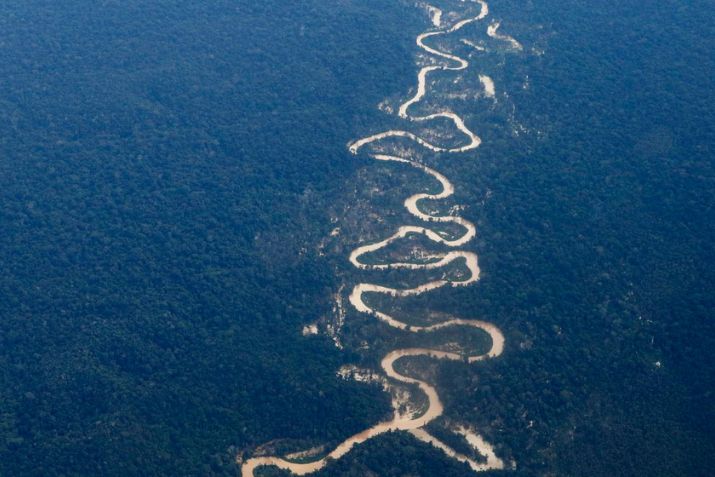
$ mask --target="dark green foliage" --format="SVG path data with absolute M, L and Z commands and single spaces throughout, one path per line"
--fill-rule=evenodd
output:
M 346 361 L 376 366 L 381 352 L 411 341 L 367 318 L 349 315 L 346 341 L 371 340 L 373 355 L 337 351 L 325 337 L 301 338 L 300 327 L 331 312 L 330 298 L 342 280 L 353 284 L 359 275 L 345 263 L 349 242 L 322 258 L 316 249 L 344 204 L 353 205 L 358 167 L 387 169 L 348 155 L 344 144 L 361 134 L 399 123 L 374 108 L 385 96 L 406 95 L 415 80 L 413 37 L 428 24 L 415 6 L 389 1 L 169 1 L 9 0 L 0 5 L 0 475 L 236 475 L 233 456 L 275 439 L 333 444 L 387 416 L 387 397 L 376 388 L 337 380 L 333 373 Z M 439 364 L 436 378 L 450 420 L 476 425 L 505 460 L 517 462 L 515 475 L 632 476 L 709 476 L 715 464 L 714 356 L 714 115 L 712 1 L 492 1 L 490 9 L 531 54 L 475 57 L 472 75 L 484 67 L 511 98 L 490 109 L 467 111 L 485 144 L 470 158 L 434 161 L 458 188 L 454 203 L 469 205 L 464 215 L 478 223 L 481 283 L 466 289 L 445 289 L 415 300 L 420 307 L 494 322 L 506 333 L 507 349 L 499 361 Z M 405 434 L 393 434 L 365 444 L 318 475 L 467 476 L 470 470 Z M 401 199 L 431 182 L 397 166 L 375 183 L 395 189 L 374 200 L 375 208 L 394 214 L 370 232 L 387 235 L 403 216 Z M 512 135 L 512 118 L 524 124 L 530 133 Z
M 364 59 L 394 43 L 386 25 L 369 14 L 376 9 L 369 2 L 328 9 L 320 2 L 293 6 L 282 2 L 166 2 L 22 1 L 0 5 L 0 269 L 0 475 L 192 475 L 236 471 L 228 464 L 236 452 L 278 437 L 340 439 L 379 419 L 387 409 L 386 397 L 374 389 L 336 380 L 334 374 L 344 359 L 326 338 L 300 339 L 301 326 L 330 311 L 329 295 L 337 277 L 316 256 L 316 243 L 331 229 L 325 205 L 354 166 L 345 149 L 354 116 L 379 114 L 365 98 L 378 100 L 390 84 L 381 78 L 408 78 L 412 70 L 410 55 L 392 51 L 393 61 L 374 63 L 375 81 L 351 85 L 366 66 Z M 360 41 L 372 32 L 372 42 Z

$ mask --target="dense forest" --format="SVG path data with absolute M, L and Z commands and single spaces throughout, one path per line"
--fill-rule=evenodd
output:
M 345 258 L 361 237 L 382 237 L 403 218 L 402 199 L 435 184 L 412 171 L 349 155 L 347 141 L 398 123 L 376 107 L 386 98 L 402 98 L 415 86 L 415 36 L 430 26 L 425 10 L 406 0 L 161 1 L 9 0 L 0 4 L 0 344 L 0 476 L 149 475 L 239 475 L 235 458 L 254 454 L 264 446 L 286 452 L 335 443 L 387 416 L 390 398 L 377 387 L 336 378 L 336 370 L 348 362 L 372 367 L 398 337 L 373 319 L 348 311 L 340 350 L 327 335 L 301 336 L 305 324 L 330 320 L 337 290 L 359 278 Z M 477 223 L 481 280 L 475 287 L 443 291 L 391 305 L 409 314 L 427 308 L 496 322 L 507 338 L 501 359 L 475 366 L 439 363 L 431 375 L 443 392 L 447 418 L 472 423 L 515 468 L 483 475 L 634 476 L 707 476 L 715 466 L 714 249 L 715 164 L 714 59 L 713 3 L 705 0 L 626 1 L 492 0 L 492 13 L 525 49 L 475 58 L 473 76 L 487 70 L 499 86 L 497 103 L 458 104 L 485 143 L 466 159 L 433 158 L 458 188 L 452 202 L 467 205 L 464 216 Z M 472 471 L 406 434 L 393 433 L 363 444 L 317 476 L 468 476 Z M 398 283 L 408 279 L 396 272 L 386 279 Z M 286 475 L 267 468 L 264 475 Z

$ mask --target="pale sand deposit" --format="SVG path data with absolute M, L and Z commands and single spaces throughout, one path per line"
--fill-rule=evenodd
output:
M 499 40 L 509 43 L 512 49 L 519 51 L 523 50 L 522 46 L 517 40 L 512 37 L 508 35 L 499 33 L 498 31 L 500 27 L 500 22 L 495 22 L 488 26 L 487 32 L 488 36 L 493 38 Z
M 428 4 L 427 8 L 431 18 L 431 20 L 434 26 L 438 28 L 441 26 L 441 18 L 443 13 L 442 10 L 436 7 L 429 5 Z
M 496 93 L 495 89 L 495 85 L 491 77 L 484 75 L 479 75 L 479 79 L 484 89 L 485 95 L 490 98 L 494 98 Z

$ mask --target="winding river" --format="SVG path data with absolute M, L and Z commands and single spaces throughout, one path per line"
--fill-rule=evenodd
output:
M 403 205 L 413 216 L 426 223 L 426 226 L 401 226 L 390 236 L 378 242 L 360 246 L 350 254 L 349 259 L 352 265 L 361 270 L 389 270 L 399 269 L 418 270 L 437 269 L 458 261 L 463 262 L 469 273 L 458 279 L 438 279 L 413 288 L 399 289 L 368 283 L 360 283 L 354 286 L 348 300 L 358 312 L 370 315 L 390 326 L 408 332 L 430 332 L 450 327 L 466 327 L 477 328 L 487 333 L 491 339 L 491 348 L 485 353 L 466 356 L 462 353 L 424 348 L 408 348 L 391 351 L 381 361 L 381 368 L 388 381 L 417 386 L 427 398 L 428 406 L 423 413 L 400 414 L 398 404 L 393 401 L 394 415 L 391 420 L 379 423 L 347 439 L 322 458 L 309 462 L 296 462 L 285 458 L 268 456 L 251 458 L 242 463 L 242 477 L 253 477 L 256 469 L 263 466 L 275 466 L 298 475 L 304 475 L 320 470 L 331 460 L 340 459 L 356 445 L 389 431 L 404 431 L 444 452 L 450 457 L 468 464 L 475 472 L 504 468 L 504 462 L 497 457 L 491 445 L 474 430 L 464 426 L 452 429 L 487 460 L 481 463 L 456 451 L 427 432 L 426 425 L 443 415 L 444 410 L 437 389 L 428 382 L 402 374 L 395 369 L 396 362 L 403 358 L 423 356 L 438 360 L 466 361 L 472 363 L 498 357 L 504 350 L 504 336 L 496 326 L 484 321 L 456 318 L 425 326 L 411 325 L 372 307 L 365 300 L 365 294 L 375 293 L 398 297 L 414 296 L 444 287 L 462 287 L 477 282 L 480 272 L 477 255 L 473 252 L 456 250 L 430 255 L 432 261 L 425 263 L 400 262 L 385 264 L 369 264 L 362 261 L 362 257 L 386 247 L 396 241 L 419 234 L 433 242 L 452 248 L 462 247 L 476 237 L 476 227 L 469 221 L 456 215 L 434 215 L 420 210 L 420 202 L 424 200 L 436 201 L 450 197 L 454 192 L 454 186 L 443 174 L 408 157 L 374 152 L 368 154 L 373 160 L 401 163 L 412 167 L 434 178 L 441 186 L 441 191 L 435 194 L 419 193 L 407 198 Z M 449 120 L 465 139 L 460 145 L 451 146 L 435 144 L 407 130 L 389 130 L 354 141 L 348 145 L 350 153 L 358 154 L 365 148 L 389 138 L 406 138 L 432 152 L 458 153 L 476 149 L 481 143 L 481 138 L 469 129 L 460 115 L 448 110 L 422 116 L 409 114 L 411 107 L 421 101 L 427 92 L 428 77 L 435 71 L 459 71 L 467 69 L 470 63 L 461 57 L 440 50 L 427 43 L 430 38 L 453 33 L 488 16 L 490 9 L 484 0 L 470 0 L 480 6 L 479 14 L 459 21 L 450 26 L 444 26 L 443 11 L 428 5 L 434 28 L 416 37 L 417 47 L 436 58 L 441 64 L 422 67 L 417 76 L 417 90 L 415 95 L 400 105 L 398 115 L 409 122 L 420 123 L 441 119 Z M 487 34 L 494 39 L 508 43 L 514 50 L 522 46 L 514 39 L 498 32 L 499 23 L 492 23 L 487 29 Z M 455 224 L 463 230 L 460 236 L 454 237 L 439 233 L 428 227 L 430 223 Z M 494 97 L 494 82 L 487 76 L 479 75 L 486 97 Z

